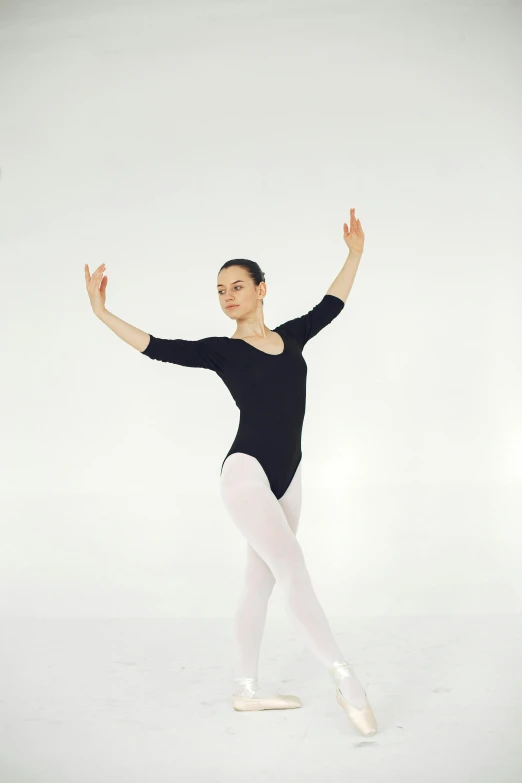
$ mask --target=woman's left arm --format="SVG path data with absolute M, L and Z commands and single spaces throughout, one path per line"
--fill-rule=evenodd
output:
M 344 227 L 344 239 L 349 249 L 349 254 L 341 270 L 326 293 L 341 298 L 345 304 L 352 287 L 363 251 L 364 245 L 364 233 L 360 221 L 355 218 L 355 209 L 350 209 L 350 231 L 345 222 Z

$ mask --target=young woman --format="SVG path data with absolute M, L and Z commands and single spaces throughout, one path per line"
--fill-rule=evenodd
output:
M 90 277 L 87 264 L 85 270 L 87 288 L 94 313 L 126 342 L 151 359 L 214 371 L 223 380 L 240 410 L 240 421 L 236 436 L 222 464 L 220 478 L 221 497 L 229 514 L 248 544 L 243 591 L 235 617 L 235 631 L 238 648 L 237 674 L 232 702 L 236 710 L 282 709 L 302 706 L 297 696 L 267 693 L 258 684 L 258 663 L 269 598 L 277 581 L 287 613 L 305 644 L 327 669 L 336 685 L 337 700 L 362 734 L 368 736 L 377 732 L 375 717 L 364 690 L 339 647 L 314 590 L 300 544 L 296 537 L 301 508 L 301 435 L 305 412 L 307 366 L 302 354 L 304 345 L 341 313 L 354 279 L 363 248 L 364 234 L 352 208 L 350 231 L 344 223 L 344 237 L 350 251 L 346 264 L 324 297 L 307 313 L 271 329 L 264 324 L 263 301 L 267 290 L 264 274 L 256 263 L 247 259 L 234 259 L 225 263 L 218 273 L 217 290 L 222 310 L 237 326 L 232 337 L 208 337 L 196 340 L 158 338 L 129 325 L 105 309 L 106 280 L 104 263 Z

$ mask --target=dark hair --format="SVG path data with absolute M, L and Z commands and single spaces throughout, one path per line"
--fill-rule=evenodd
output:
M 246 270 L 256 287 L 262 282 L 265 282 L 265 275 L 264 273 L 256 262 L 251 260 L 238 258 L 240 259 L 231 259 L 223 264 L 219 271 L 220 271 L 231 266 L 239 266 Z M 265 301 L 262 300 L 262 307 Z

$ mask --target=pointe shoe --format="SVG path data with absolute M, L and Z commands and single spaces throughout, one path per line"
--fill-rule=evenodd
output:
M 236 678 L 235 680 L 237 687 L 235 692 L 232 697 L 232 706 L 237 711 L 253 711 L 275 709 L 291 709 L 301 707 L 301 701 L 298 696 L 273 693 L 268 693 L 259 688 L 257 679 L 249 678 Z
M 349 702 L 340 689 L 342 686 L 342 680 L 351 676 L 355 676 L 351 670 L 347 662 L 342 662 L 331 667 L 330 671 L 337 685 L 336 692 L 337 701 L 344 710 L 354 725 L 363 736 L 373 736 L 377 731 L 377 725 L 374 713 L 369 703 L 365 692 L 366 703 L 363 708 L 359 708 Z
M 354 706 L 346 699 L 337 687 L 336 692 L 337 700 L 355 726 L 363 736 L 373 736 L 377 731 L 377 726 L 375 716 L 369 702 L 361 709 Z

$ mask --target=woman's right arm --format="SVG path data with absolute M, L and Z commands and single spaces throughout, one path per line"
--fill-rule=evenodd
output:
M 137 350 L 143 352 L 149 344 L 151 336 L 147 333 L 127 323 L 110 312 L 105 308 L 106 292 L 108 277 L 104 273 L 106 268 L 105 264 L 101 264 L 90 276 L 89 268 L 86 263 L 84 269 L 85 275 L 86 287 L 92 308 L 96 316 L 123 340 Z
M 123 340 L 137 350 L 143 352 L 147 347 L 150 341 L 150 334 L 139 329 L 124 321 L 106 309 L 104 309 L 96 313 L 97 317 L 111 329 L 116 334 Z
M 148 358 L 190 367 L 197 367 L 220 372 L 226 360 L 217 346 L 222 340 L 213 337 L 196 340 L 172 339 L 158 338 L 133 326 L 119 318 L 105 308 L 106 292 L 108 278 L 104 273 L 106 264 L 101 264 L 91 277 L 87 263 L 85 266 L 85 273 L 86 285 L 92 308 L 96 316 L 123 340 Z

